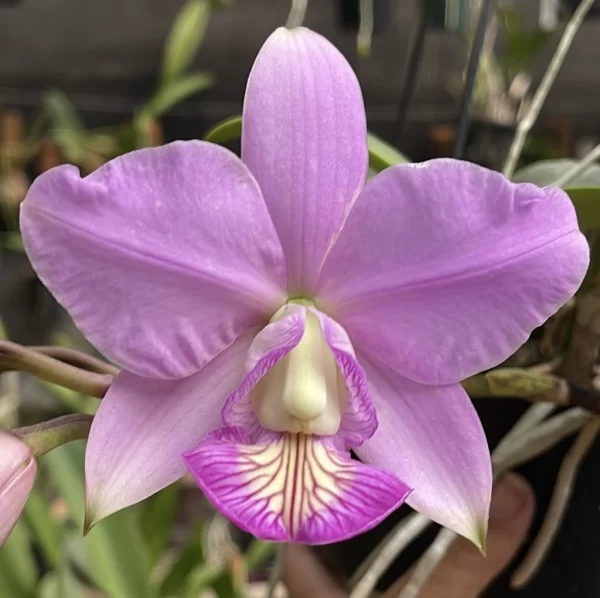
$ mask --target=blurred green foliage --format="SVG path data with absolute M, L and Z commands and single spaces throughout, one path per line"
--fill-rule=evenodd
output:
M 497 14 L 502 32 L 503 42 L 503 51 L 500 56 L 500 62 L 506 77 L 507 81 L 511 81 L 517 74 L 529 70 L 534 60 L 545 46 L 553 33 L 539 28 L 531 29 L 526 28 L 520 13 L 514 6 L 498 6 Z
M 53 450 L 39 459 L 36 484 L 26 504 L 23 515 L 6 542 L 0 549 L 0 598 L 173 598 L 198 597 L 202 590 L 211 588 L 219 598 L 236 598 L 250 573 L 262 567 L 274 552 L 274 544 L 253 540 L 244 554 L 233 542 L 228 548 L 237 556 L 235 560 L 219 558 L 207 543 L 209 520 L 193 519 L 184 523 L 191 531 L 184 543 L 174 541 L 174 530 L 184 487 L 182 483 L 173 484 L 139 504 L 119 512 L 101 521 L 84 538 L 83 533 L 84 507 L 84 473 L 85 441 L 76 441 Z M 100 400 L 42 381 L 43 386 L 56 401 L 59 409 L 70 412 L 95 413 Z M 14 415 L 19 404 L 7 397 L 3 382 L 10 376 L 18 376 L 17 372 L 10 372 L 0 377 L 0 408 L 6 407 L 13 412 L 9 418 L 0 418 L 0 428 L 10 429 L 16 425 Z M 0 339 L 6 337 L 0 320 Z
M 41 111 L 47 115 L 52 135 L 68 162 L 78 165 L 90 172 L 109 159 L 137 148 L 156 145 L 157 141 L 154 131 L 154 124 L 159 118 L 179 103 L 212 86 L 214 81 L 212 75 L 206 72 L 189 73 L 189 71 L 202 43 L 208 24 L 212 8 L 211 0 L 190 0 L 180 10 L 166 40 L 158 82 L 154 92 L 135 112 L 131 121 L 120 126 L 102 130 L 87 131 L 78 117 L 72 104 L 62 92 L 55 90 L 48 93 Z
M 87 129 L 67 95 L 59 90 L 51 90 L 44 97 L 41 108 L 35 116 L 24 139 L 0 143 L 0 239 L 2 247 L 14 251 L 24 251 L 18 229 L 18 205 L 25 195 L 29 183 L 26 173 L 32 163 L 39 155 L 48 139 L 55 143 L 66 162 L 77 165 L 84 175 L 90 173 L 110 159 L 139 148 L 157 145 L 163 142 L 160 118 L 177 105 L 213 85 L 214 77 L 208 72 L 191 72 L 192 63 L 197 55 L 205 35 L 213 7 L 223 4 L 214 0 L 189 0 L 178 13 L 166 40 L 159 74 L 154 92 L 132 115 L 130 120 L 116 126 L 91 130 Z
M 84 442 L 79 441 L 58 448 L 40 459 L 38 479 L 21 519 L 0 551 L 0 596 L 14 598 L 84 598 L 92 588 L 109 598 L 150 598 L 198 596 L 201 590 L 211 587 L 218 597 L 235 598 L 241 590 L 235 574 L 229 563 L 215 564 L 206 552 L 204 524 L 198 523 L 187 541 L 176 549 L 173 544 L 173 528 L 178 510 L 181 486 L 170 486 L 142 503 L 121 511 L 98 523 L 86 537 L 81 537 L 84 512 Z M 272 555 L 272 545 L 255 540 L 240 558 L 245 564 L 244 571 L 251 571 L 262 565 Z
M 174 542 L 173 531 L 180 501 L 181 485 L 176 483 L 140 504 L 117 513 L 97 524 L 84 539 L 82 534 L 84 511 L 84 442 L 75 442 L 54 450 L 40 459 L 38 478 L 22 517 L 0 552 L 0 596 L 8 598 L 88 598 L 93 590 L 108 598 L 152 598 L 197 596 L 202 589 L 211 588 L 219 597 L 236 598 L 247 573 L 261 566 L 273 551 L 272 545 L 257 541 L 250 545 L 247 555 L 238 554 L 245 575 L 241 580 L 229 561 L 215 559 L 205 544 L 207 522 L 195 522 L 195 530 L 184 544 Z M 208 0 L 190 0 L 180 11 L 166 41 L 155 93 L 132 115 L 131 121 L 119 126 L 98 130 L 88 130 L 65 93 L 57 90 L 49 91 L 22 144 L 3 148 L 1 166 L 3 173 L 23 169 L 39 150 L 43 139 L 50 136 L 68 162 L 78 165 L 84 173 L 91 172 L 109 159 L 137 148 L 163 142 L 156 130 L 157 119 L 178 103 L 211 86 L 214 80 L 208 72 L 189 72 L 206 31 L 213 3 Z M 94 414 L 98 406 L 98 400 L 55 385 L 42 383 L 65 411 Z M 13 213 L 17 205 L 1 203 L 5 227 L 4 242 L 17 251 L 21 246 Z

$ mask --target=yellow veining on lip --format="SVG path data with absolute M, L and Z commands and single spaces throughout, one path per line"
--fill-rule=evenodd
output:
M 302 434 L 285 434 L 276 441 L 268 445 L 243 447 L 240 452 L 239 471 L 248 478 L 250 493 L 249 500 L 266 501 L 268 511 L 274 514 L 280 514 L 281 521 L 291 538 L 295 537 L 302 525 L 310 515 L 319 513 L 334 501 L 341 499 L 342 491 L 337 486 L 335 477 L 341 477 L 348 482 L 352 477 L 347 465 L 338 459 L 313 437 Z

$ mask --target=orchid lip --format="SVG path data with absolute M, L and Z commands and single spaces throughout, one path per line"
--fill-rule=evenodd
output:
M 184 461 L 207 497 L 218 510 L 243 529 L 264 540 L 318 544 L 343 540 L 371 528 L 405 500 L 411 490 L 404 482 L 389 472 L 353 460 L 348 452 L 373 435 L 378 423 L 369 396 L 364 372 L 356 360 L 350 340 L 341 326 L 311 305 L 288 303 L 265 328 L 254 337 L 245 359 L 246 376 L 228 398 L 221 414 L 223 426 L 210 432 L 193 451 L 183 454 Z M 313 401 L 315 389 L 326 397 L 325 410 L 315 419 L 301 419 L 290 414 L 290 401 L 285 402 L 286 385 L 298 394 L 301 404 L 304 392 Z M 294 376 L 314 379 L 309 382 L 290 380 Z
M 241 428 L 221 428 L 205 438 L 195 450 L 184 455 L 184 459 L 199 485 L 211 501 L 237 525 L 264 540 L 318 544 L 339 541 L 371 528 L 401 504 L 411 492 L 409 488 L 390 474 L 364 465 L 337 451 L 324 440 L 311 435 L 299 434 L 266 434 L 257 442 L 250 442 Z

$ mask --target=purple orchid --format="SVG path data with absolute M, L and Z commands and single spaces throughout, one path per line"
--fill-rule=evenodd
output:
M 91 429 L 86 459 L 87 524 L 148 497 L 190 471 L 214 505 L 241 527 L 267 540 L 319 543 L 338 541 L 370 528 L 403 502 L 481 545 L 484 541 L 492 482 L 489 451 L 479 419 L 459 381 L 505 360 L 578 289 L 588 265 L 588 248 L 568 197 L 559 189 L 511 183 L 501 175 L 469 163 L 447 159 L 391 167 L 368 182 L 365 110 L 358 81 L 343 56 L 325 39 L 307 29 L 277 30 L 262 47 L 249 77 L 244 104 L 241 160 L 224 148 L 203 142 L 179 142 L 118 157 L 83 179 L 71 165 L 56 168 L 37 178 L 22 206 L 21 221 L 26 250 L 42 280 L 96 347 L 124 368 L 102 402 Z M 350 460 L 350 448 L 364 461 Z

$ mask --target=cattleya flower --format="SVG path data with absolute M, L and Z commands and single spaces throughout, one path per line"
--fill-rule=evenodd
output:
M 87 524 L 147 497 L 181 477 L 189 469 L 208 498 L 236 524 L 263 539 L 317 544 L 341 540 L 372 527 L 403 502 L 481 545 L 484 541 L 492 482 L 489 451 L 479 419 L 459 381 L 503 361 L 576 291 L 587 269 L 588 249 L 569 199 L 560 189 L 510 183 L 501 175 L 469 163 L 447 159 L 391 167 L 366 183 L 368 164 L 365 112 L 358 81 L 343 56 L 324 38 L 306 29 L 278 30 L 266 41 L 249 76 L 243 110 L 241 160 L 225 148 L 202 142 L 178 142 L 121 156 L 82 179 L 73 166 L 60 166 L 38 177 L 22 206 L 21 221 L 26 249 L 38 274 L 90 341 L 123 369 L 102 402 L 90 432 L 86 460 Z M 351 448 L 363 462 L 350 458 Z
M 2 545 L 9 536 L 21 513 L 34 484 L 37 466 L 30 447 L 15 436 L 9 433 L 0 431 L 0 545 Z

